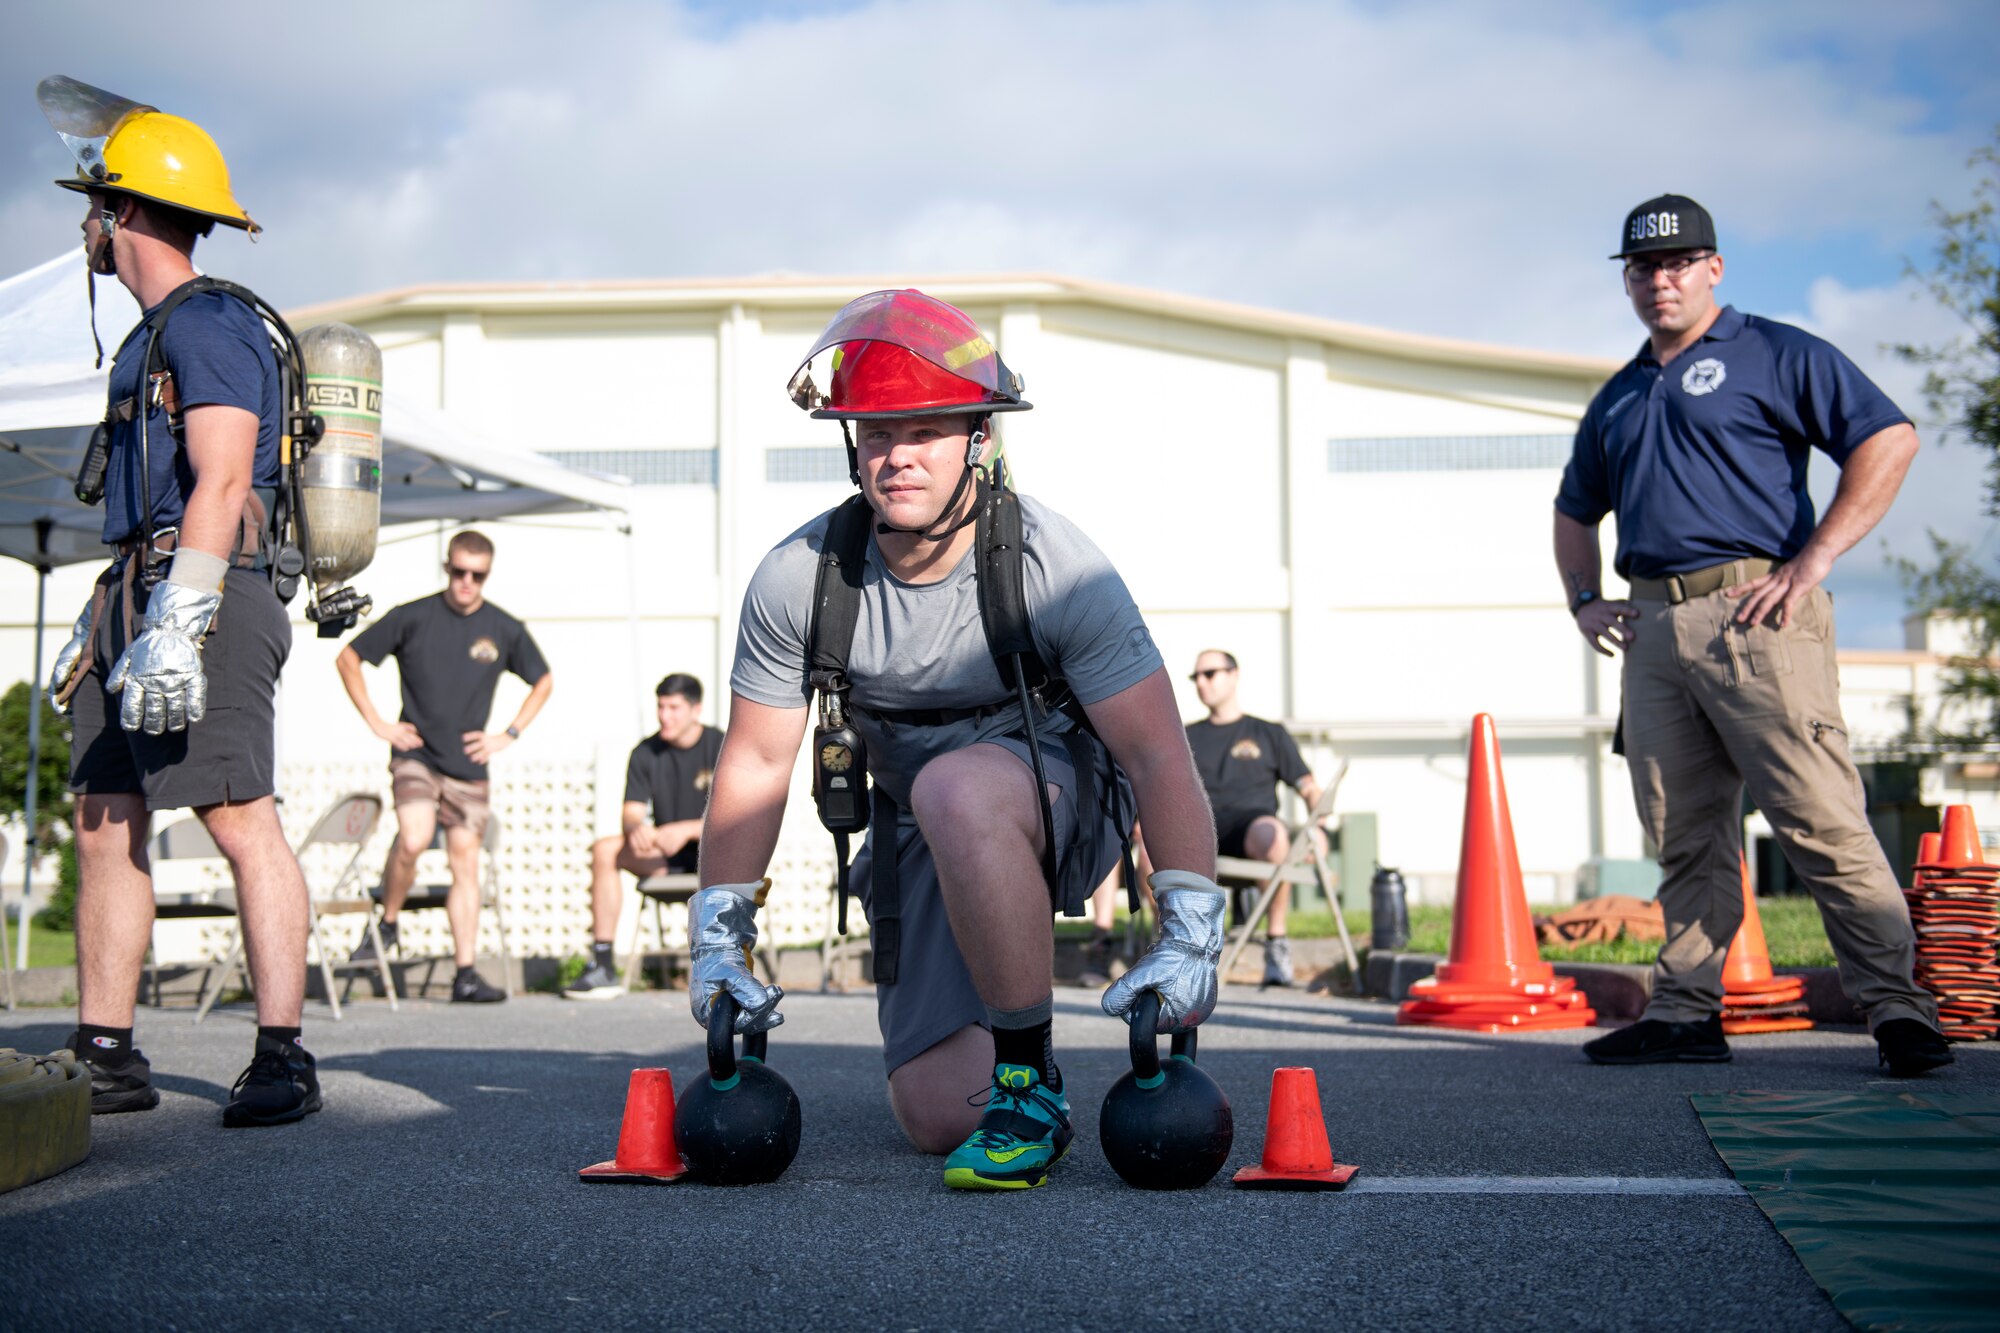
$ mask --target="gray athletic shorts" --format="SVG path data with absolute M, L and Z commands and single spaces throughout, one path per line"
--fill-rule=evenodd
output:
M 950 926 L 934 862 L 911 813 L 900 810 L 897 831 L 901 924 L 898 981 L 877 988 L 878 1020 L 883 1039 L 885 1065 L 889 1073 L 967 1025 L 986 1026 L 986 1012 Z M 1052 805 L 1058 860 L 1075 853 L 1092 857 L 1092 874 L 1073 878 L 1084 887 L 1076 901 L 1062 904 L 1064 911 L 1078 910 L 1119 859 L 1124 834 L 1109 816 L 1097 813 L 1097 826 L 1082 846 L 1075 848 L 1078 817 L 1071 760 L 1062 742 L 1042 742 L 1045 776 L 1061 793 Z M 872 922 L 872 865 L 879 827 L 872 827 L 850 871 L 849 882 Z M 1026 741 L 1008 738 L 987 743 L 1003 746 L 1028 766 L 1030 762 Z M 1123 808 L 1133 808 L 1127 788 Z
M 123 698 L 102 688 L 126 643 L 114 587 L 98 629 L 94 664 L 73 697 L 72 794 L 144 794 L 148 810 L 195 808 L 254 799 L 275 793 L 275 694 L 277 678 L 291 647 L 292 626 L 265 573 L 233 568 L 227 571 L 222 606 L 201 650 L 207 685 L 206 716 L 183 731 L 156 736 L 122 730 L 118 717 Z

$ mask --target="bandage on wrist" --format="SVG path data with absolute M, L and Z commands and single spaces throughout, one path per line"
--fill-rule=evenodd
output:
M 175 552 L 170 568 L 167 581 L 205 593 L 215 593 L 221 591 L 228 564 L 226 560 L 197 549 L 182 547 Z

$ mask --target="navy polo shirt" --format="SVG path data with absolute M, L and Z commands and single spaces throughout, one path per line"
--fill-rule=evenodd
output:
M 283 422 L 279 370 L 263 320 L 246 304 L 232 295 L 212 290 L 188 298 L 168 318 L 159 335 L 158 363 L 172 372 L 183 410 L 204 405 L 229 405 L 249 410 L 260 417 L 251 477 L 253 487 L 276 488 L 281 478 L 279 441 Z M 171 434 L 164 409 L 149 411 L 145 454 L 150 460 L 151 519 L 143 515 L 139 417 L 113 425 L 104 499 L 106 514 L 102 535 L 106 543 L 180 524 L 195 478 L 185 452 Z M 109 401 L 114 404 L 140 393 L 149 336 L 143 318 L 119 346 L 109 378 Z
M 1751 556 L 1787 560 L 1801 549 L 1817 523 L 1806 480 L 1811 449 L 1818 448 L 1843 466 L 1856 447 L 1876 433 L 1909 420 L 1840 350 L 1803 330 L 1724 307 L 1706 335 L 1663 367 L 1647 345 L 1600 390 L 1582 418 L 1555 503 L 1558 511 L 1589 527 L 1615 512 L 1619 539 L 1613 567 L 1622 577 L 1657 579 Z

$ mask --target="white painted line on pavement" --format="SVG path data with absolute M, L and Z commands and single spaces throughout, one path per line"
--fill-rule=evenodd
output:
M 1372 1177 L 1364 1174 L 1356 1177 L 1344 1191 L 1350 1193 L 1416 1194 L 1615 1195 L 1677 1195 L 1732 1196 L 1744 1194 L 1743 1188 L 1733 1179 L 1661 1177 L 1537 1177 L 1515 1176 L 1475 1177 Z

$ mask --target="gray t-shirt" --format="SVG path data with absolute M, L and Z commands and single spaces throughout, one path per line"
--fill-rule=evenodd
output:
M 848 666 L 853 701 L 863 709 L 960 709 L 995 704 L 1011 697 L 990 654 L 978 607 L 973 551 L 937 583 L 909 584 L 888 573 L 871 534 L 864 570 L 861 605 Z M 1122 579 L 1101 551 L 1072 523 L 1025 495 L 1021 500 L 1025 557 L 1025 593 L 1032 633 L 1043 659 L 1086 706 L 1110 698 L 1161 668 L 1163 662 Z M 745 595 L 731 680 L 733 691 L 767 707 L 796 708 L 810 702 L 807 660 L 811 605 L 827 514 L 821 514 L 783 540 L 762 561 Z M 1020 732 L 1020 711 L 1012 704 L 991 716 L 936 726 L 897 726 L 862 712 L 853 721 L 868 747 L 870 773 L 900 805 L 908 806 L 910 783 L 928 760 L 979 741 Z M 1074 725 L 1058 711 L 1040 725 L 1044 736 L 1060 736 Z

